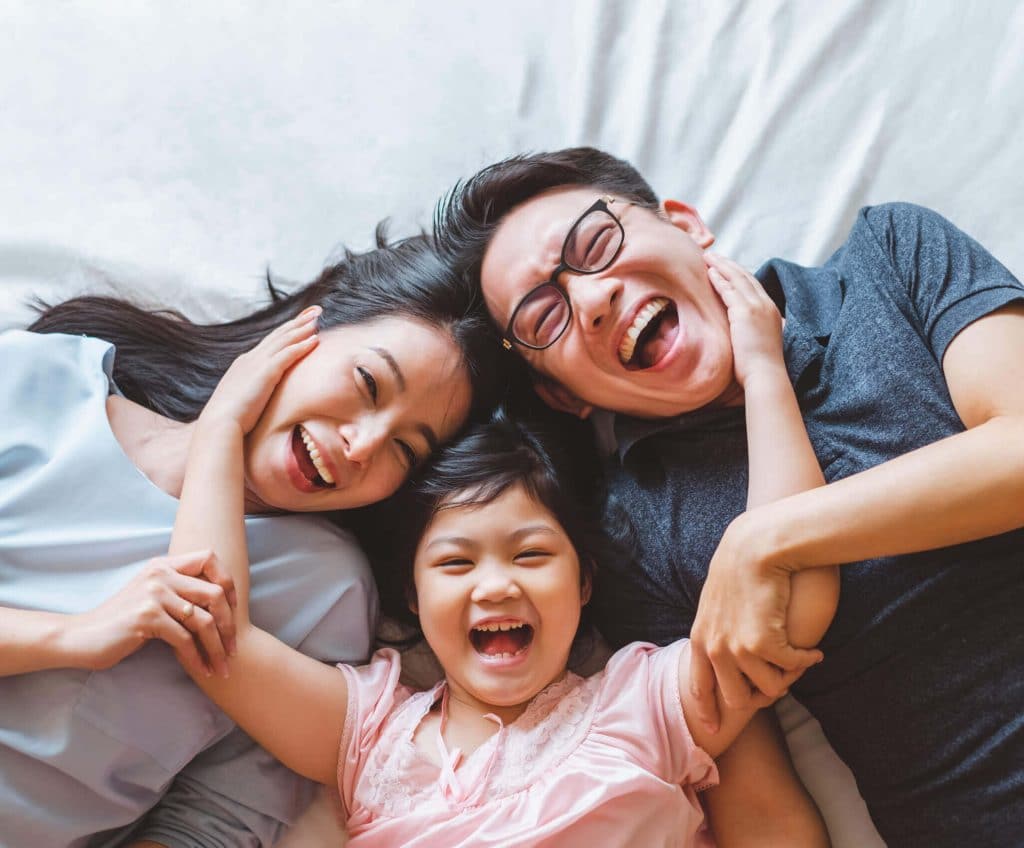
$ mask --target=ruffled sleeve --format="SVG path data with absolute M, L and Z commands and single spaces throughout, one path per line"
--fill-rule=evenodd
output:
M 348 684 L 348 704 L 339 757 L 338 786 L 341 799 L 347 813 L 353 809 L 354 791 L 360 775 L 373 747 L 376 743 L 388 718 L 395 708 L 410 697 L 411 690 L 400 684 L 401 658 L 396 650 L 383 649 L 376 652 L 367 665 L 358 667 L 340 665 Z
M 718 773 L 713 759 L 693 741 L 684 717 L 679 691 L 679 667 L 682 654 L 689 651 L 689 640 L 681 640 L 663 648 L 644 643 L 633 643 L 616 652 L 606 666 L 595 725 L 608 741 L 622 747 L 623 751 L 666 782 L 688 786 L 699 791 L 718 784 Z

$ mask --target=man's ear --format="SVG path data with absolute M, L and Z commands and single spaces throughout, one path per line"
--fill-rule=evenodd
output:
M 703 221 L 695 208 L 679 201 L 669 199 L 662 202 L 661 208 L 670 223 L 688 233 L 695 242 L 703 249 L 709 248 L 715 242 L 715 236 Z
M 552 379 L 534 372 L 533 377 L 533 387 L 538 396 L 551 408 L 561 412 L 565 412 L 581 419 L 586 419 L 593 411 L 593 406 L 586 403 L 565 387 Z

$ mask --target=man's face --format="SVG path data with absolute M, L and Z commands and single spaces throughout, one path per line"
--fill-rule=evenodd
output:
M 614 262 L 602 272 L 585 276 L 566 271 L 559 277 L 572 305 L 572 320 L 560 339 L 544 351 L 515 347 L 536 371 L 585 404 L 647 418 L 669 417 L 714 403 L 734 388 L 732 353 L 726 309 L 709 282 L 703 252 L 714 239 L 694 209 L 673 201 L 663 203 L 664 215 L 619 200 L 610 207 L 625 228 L 624 245 Z M 573 222 L 601 195 L 600 189 L 575 187 L 547 191 L 516 208 L 500 223 L 485 253 L 481 274 L 483 294 L 492 318 L 503 331 L 516 305 L 534 287 L 549 278 L 559 262 L 563 243 Z

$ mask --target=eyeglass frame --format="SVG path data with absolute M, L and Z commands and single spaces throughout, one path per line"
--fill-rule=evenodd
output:
M 550 278 L 530 289 L 519 301 L 513 310 L 501 341 L 504 349 L 510 351 L 515 343 L 530 350 L 545 350 L 557 343 L 571 324 L 573 313 L 572 305 L 567 292 L 558 282 L 559 276 L 567 270 L 580 275 L 593 275 L 607 270 L 616 260 L 620 254 L 625 242 L 625 230 L 620 220 L 609 207 L 613 202 L 621 202 L 629 206 L 631 202 L 607 195 L 603 195 L 582 213 L 571 225 L 563 242 L 559 262 Z M 569 243 L 576 229 L 583 220 L 596 211 L 603 211 L 617 224 L 621 235 L 621 241 L 611 258 L 601 267 L 590 270 L 580 270 L 568 263 L 565 258 Z M 554 288 L 567 307 L 568 313 L 565 323 L 556 335 L 548 344 L 541 346 L 532 345 L 517 338 L 513 330 L 517 314 L 524 304 L 538 291 L 546 287 Z

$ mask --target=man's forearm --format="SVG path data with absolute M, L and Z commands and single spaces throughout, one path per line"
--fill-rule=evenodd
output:
M 757 508 L 736 520 L 737 530 L 763 563 L 800 569 L 939 548 L 1007 532 L 1024 526 L 1024 422 L 1019 417 L 996 417 L 974 428 L 829 485 Z

